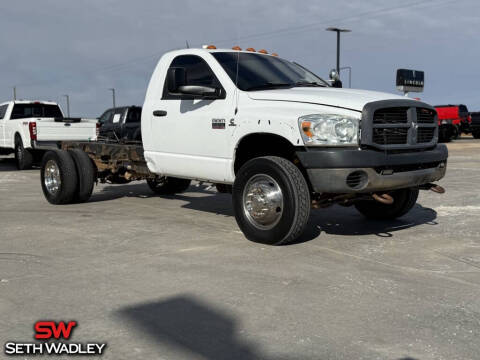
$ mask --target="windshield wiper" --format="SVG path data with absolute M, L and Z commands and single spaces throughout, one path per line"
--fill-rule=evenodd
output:
M 301 81 L 299 81 L 294 84 L 295 87 L 324 87 L 326 86 L 317 82 Z
M 253 86 L 246 89 L 246 91 L 259 90 L 276 89 L 274 88 L 290 87 L 295 86 L 295 84 L 289 83 L 278 83 L 266 82 L 266 83 L 259 85 Z

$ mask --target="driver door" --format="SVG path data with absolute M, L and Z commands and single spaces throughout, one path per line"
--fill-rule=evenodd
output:
M 152 131 L 159 140 L 155 142 L 153 151 L 160 172 L 165 175 L 216 181 L 225 181 L 231 156 L 228 152 L 228 142 L 229 138 L 228 125 L 228 117 L 232 112 L 232 103 L 221 84 L 208 64 L 202 57 L 195 55 L 180 55 L 173 60 L 170 66 L 176 68 L 180 67 L 185 69 L 186 75 L 186 85 L 196 85 L 220 88 L 221 98 L 209 99 L 201 97 L 203 96 L 169 93 L 168 79 L 165 83 L 162 98 L 156 101 L 152 121 Z

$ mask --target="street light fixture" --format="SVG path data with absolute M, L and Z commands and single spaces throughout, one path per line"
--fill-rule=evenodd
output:
M 338 33 L 337 34 L 337 49 L 336 68 L 337 72 L 340 76 L 340 33 L 345 32 L 351 32 L 351 30 L 347 29 L 343 29 L 335 27 L 330 27 L 326 29 L 326 31 L 330 31 Z

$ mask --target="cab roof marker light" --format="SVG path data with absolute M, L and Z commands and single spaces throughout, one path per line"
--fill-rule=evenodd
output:
M 217 49 L 216 46 L 212 45 L 203 45 L 202 48 L 205 49 Z
M 232 46 L 232 50 L 242 51 L 241 50 L 243 49 L 238 46 L 234 46 L 233 48 Z
M 276 53 L 271 53 L 272 56 L 278 56 L 278 54 Z
M 250 47 L 245 50 L 251 52 L 256 52 L 254 48 Z
M 267 54 L 268 54 L 268 51 L 264 49 L 262 49 L 258 51 L 258 53 Z

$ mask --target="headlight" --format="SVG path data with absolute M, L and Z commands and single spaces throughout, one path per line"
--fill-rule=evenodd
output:
M 300 117 L 299 120 L 300 131 L 305 144 L 306 145 L 326 145 L 330 146 L 353 145 L 358 145 L 359 119 L 353 117 L 340 115 L 326 114 L 313 114 Z

